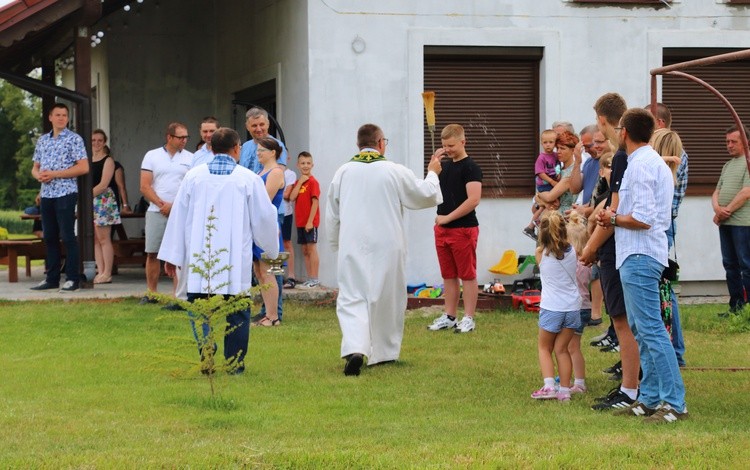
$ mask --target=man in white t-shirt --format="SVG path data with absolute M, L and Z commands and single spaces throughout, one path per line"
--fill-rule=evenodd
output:
M 182 123 L 174 122 L 168 125 L 166 133 L 166 144 L 145 154 L 141 165 L 140 190 L 143 195 L 150 203 L 145 219 L 145 242 L 147 290 L 151 292 L 156 292 L 160 270 L 160 262 L 157 257 L 173 202 L 183 178 L 192 165 L 193 154 L 185 150 L 185 146 L 189 137 L 186 126 Z M 156 302 L 146 296 L 141 299 L 141 304 Z M 176 276 L 173 280 L 176 288 L 177 280 Z
M 214 154 L 211 148 L 211 139 L 216 130 L 220 127 L 217 119 L 211 115 L 203 119 L 199 128 L 201 141 L 203 143 L 196 151 L 193 156 L 191 167 L 194 167 L 204 163 L 208 163 L 213 160 Z

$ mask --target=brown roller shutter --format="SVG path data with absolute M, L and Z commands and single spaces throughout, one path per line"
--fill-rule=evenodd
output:
M 525 196 L 534 194 L 534 163 L 539 151 L 537 134 L 539 127 L 539 65 L 542 55 L 541 48 L 425 48 L 424 89 L 436 92 L 435 110 L 436 118 L 435 146 L 440 147 L 440 132 L 446 124 L 460 123 L 466 130 L 467 152 L 483 169 L 483 197 Z M 424 127 L 425 170 L 431 154 L 430 134 L 425 120 Z
M 685 149 L 689 156 L 689 172 L 688 195 L 710 195 L 714 190 L 723 165 L 729 159 L 726 149 L 724 131 L 734 122 L 728 110 L 718 98 L 702 86 L 682 77 L 667 76 L 662 81 L 662 100 L 671 110 L 673 119 L 672 128 L 679 133 Z M 750 61 L 745 60 L 700 67 L 683 70 L 705 81 L 714 87 L 728 99 L 746 126 L 750 123 L 750 95 L 747 91 L 750 80 Z M 667 65 L 734 51 L 737 49 L 665 49 L 663 63 Z

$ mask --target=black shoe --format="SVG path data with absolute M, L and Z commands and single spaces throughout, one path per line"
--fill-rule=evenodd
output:
M 587 326 L 597 326 L 603 323 L 601 318 L 598 319 L 593 319 L 589 320 Z
M 186 310 L 183 307 L 176 303 L 171 303 L 167 305 L 166 305 L 161 308 L 162 310 L 171 311 L 182 311 Z
M 79 284 L 78 282 L 67 280 L 59 290 L 59 292 L 63 293 L 64 292 L 73 292 L 79 289 Z
M 628 407 L 636 401 L 632 399 L 626 394 L 619 389 L 608 399 L 592 406 L 592 410 L 601 411 L 607 410 L 620 409 Z
M 589 344 L 594 347 L 598 347 L 600 348 L 610 346 L 616 343 L 614 341 L 610 336 L 604 336 L 603 338 L 597 341 L 593 341 Z
M 536 232 L 535 234 L 535 229 L 532 227 L 527 227 L 523 229 L 523 234 L 527 236 L 536 242 L 538 239 Z
M 597 403 L 601 403 L 609 400 L 619 392 L 622 384 L 618 384 L 608 392 L 606 396 L 597 397 L 593 400 Z
M 622 368 L 622 363 L 623 362 L 619 361 L 618 362 L 614 364 L 614 365 L 603 370 L 604 374 L 611 374 L 616 373 L 619 371 L 621 374 Z
M 147 296 L 144 296 L 140 299 L 139 304 L 142 305 L 149 304 L 153 304 L 158 303 L 158 301 Z
M 361 368 L 363 364 L 363 354 L 355 353 L 348 356 L 344 370 L 344 374 L 347 376 L 359 376 Z
M 59 288 L 59 284 L 48 283 L 46 280 L 41 282 L 37 285 L 30 288 L 32 290 L 40 291 L 47 290 L 57 289 Z
M 600 348 L 600 352 L 619 352 L 620 350 L 619 344 L 614 344 Z

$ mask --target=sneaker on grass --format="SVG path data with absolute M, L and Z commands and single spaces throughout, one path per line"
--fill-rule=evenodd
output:
M 455 319 L 451 320 L 446 313 L 444 314 L 434 320 L 432 324 L 430 324 L 427 328 L 432 331 L 437 331 L 445 329 L 454 328 L 457 323 Z
M 646 424 L 670 424 L 680 420 L 688 419 L 688 412 L 686 407 L 684 412 L 679 412 L 673 408 L 669 404 L 665 404 L 660 407 L 650 416 L 647 417 L 642 421 Z
M 606 333 L 603 334 L 605 335 L 592 338 L 590 345 L 594 347 L 606 347 L 615 344 L 612 338 Z
M 553 387 L 543 387 L 535 391 L 531 394 L 531 398 L 541 400 L 554 399 L 558 399 L 558 394 L 557 390 Z
M 631 399 L 627 394 L 618 389 L 616 393 L 613 394 L 604 401 L 594 405 L 591 408 L 596 411 L 602 411 L 609 410 L 620 409 L 628 407 L 633 404 L 636 400 Z
M 454 333 L 467 333 L 475 329 L 475 322 L 473 318 L 468 316 L 464 316 L 461 321 L 456 324 L 454 329 Z
M 612 412 L 612 416 L 630 416 L 647 417 L 653 415 L 658 410 L 655 408 L 651 408 L 636 400 L 634 403 L 627 407 L 618 409 Z
M 621 383 L 610 390 L 609 391 L 606 395 L 598 397 L 597 397 L 593 400 L 597 403 L 601 403 L 607 401 L 614 396 L 619 392 L 621 387 Z

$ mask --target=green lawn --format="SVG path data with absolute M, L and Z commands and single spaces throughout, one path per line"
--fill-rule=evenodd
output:
M 189 369 L 197 358 L 186 320 L 164 317 L 157 306 L 139 306 L 134 298 L 123 301 L 89 302 L 0 302 L 0 468 L 220 468 L 252 467 L 273 468 L 529 468 L 742 468 L 750 461 L 750 372 L 684 370 L 691 419 L 669 426 L 645 427 L 638 419 L 620 418 L 589 410 L 593 400 L 614 385 L 599 371 L 615 362 L 617 356 L 585 346 L 591 393 L 566 404 L 533 401 L 528 395 L 541 383 L 536 356 L 536 315 L 517 312 L 489 312 L 478 315 L 477 330 L 466 335 L 427 331 L 425 327 L 435 314 L 419 310 L 408 315 L 401 362 L 363 370 L 361 377 L 344 377 L 339 357 L 340 334 L 333 307 L 288 303 L 282 328 L 252 329 L 248 370 L 242 377 L 219 376 L 220 398 L 211 401 L 207 380 Z M 750 367 L 750 333 L 731 333 L 728 322 L 715 317 L 720 305 L 682 307 L 689 366 Z M 599 331 L 587 330 L 584 341 Z

